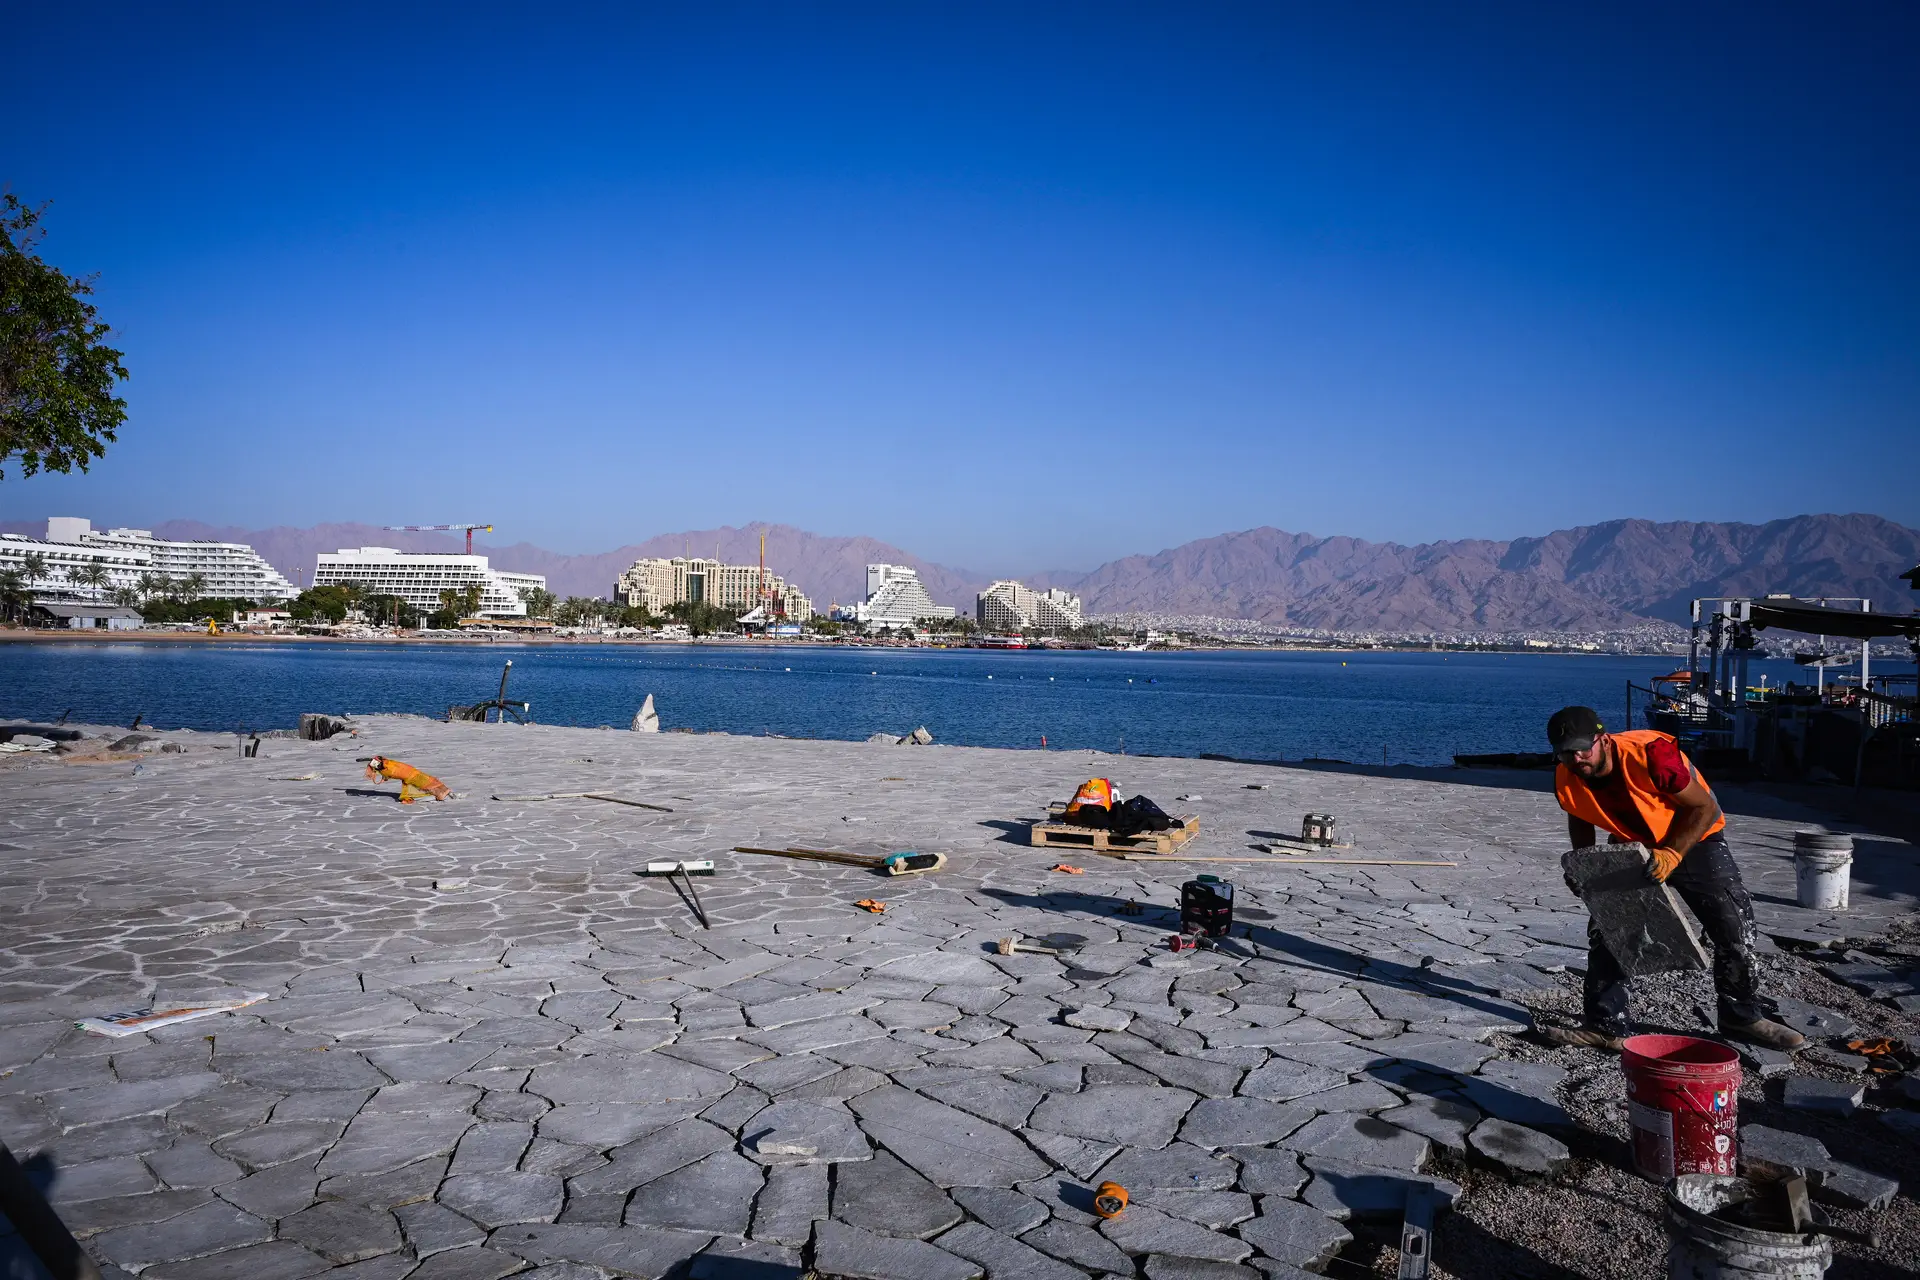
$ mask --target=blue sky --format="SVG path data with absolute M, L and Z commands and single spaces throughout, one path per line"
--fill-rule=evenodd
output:
M 1911 92 L 1920 15 L 1911 5 L 783 5 L 39 7 L 17 13 L 0 183 L 49 210 L 48 257 L 98 278 L 98 303 L 127 352 L 129 425 L 89 476 L 0 480 L 0 519 L 69 512 L 123 524 L 185 517 L 238 525 L 493 520 L 497 539 L 589 552 L 676 530 L 760 519 L 885 538 L 932 559 L 991 572 L 1077 567 L 1256 524 L 1393 541 L 1514 536 L 1619 517 L 1761 520 L 1812 511 L 1868 511 L 1920 525 L 1920 96 Z

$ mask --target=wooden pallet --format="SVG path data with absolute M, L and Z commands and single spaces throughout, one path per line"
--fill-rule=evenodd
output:
M 1199 833 L 1199 818 L 1195 815 L 1177 815 L 1172 819 L 1179 825 L 1162 832 L 1144 832 L 1130 836 L 1120 836 L 1103 829 L 1079 826 L 1059 821 L 1047 821 L 1029 827 L 1029 843 L 1034 846 L 1074 848 L 1115 855 L 1125 853 L 1148 854 L 1171 854 L 1182 848 Z M 1050 805 L 1050 814 L 1064 813 L 1065 805 Z

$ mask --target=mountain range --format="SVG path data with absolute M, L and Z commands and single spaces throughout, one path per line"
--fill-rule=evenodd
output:
M 1080 594 L 1089 615 L 1137 612 L 1251 619 L 1317 629 L 1464 632 L 1620 630 L 1657 620 L 1684 622 L 1693 597 L 1763 595 L 1868 597 L 1879 610 L 1910 612 L 1918 600 L 1900 575 L 1920 563 L 1920 532 L 1875 515 L 1804 515 L 1760 524 L 1619 520 L 1507 541 L 1461 540 L 1408 545 L 1302 534 L 1265 527 L 1202 539 L 1156 553 L 1124 557 L 1087 572 L 1057 571 L 1024 575 L 1029 586 L 1061 586 Z M 769 567 L 807 592 L 818 608 L 863 598 L 866 563 L 887 562 L 914 566 L 935 599 L 969 612 L 990 575 L 931 562 L 873 538 L 820 535 L 784 525 L 752 525 L 665 535 L 603 553 L 567 556 L 527 543 L 477 547 L 499 568 L 546 575 L 550 589 L 561 595 L 610 595 L 617 576 L 637 558 L 688 554 L 753 564 L 764 532 Z M 309 580 L 316 552 L 382 544 L 417 551 L 460 551 L 461 539 L 348 523 L 249 530 L 182 520 L 155 526 L 156 536 L 247 542 L 296 583 Z M 0 521 L 0 532 L 44 534 L 44 522 Z

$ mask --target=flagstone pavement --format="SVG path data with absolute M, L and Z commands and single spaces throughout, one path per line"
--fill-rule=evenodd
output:
M 1530 1024 L 1525 997 L 1584 964 L 1584 910 L 1560 882 L 1564 824 L 1538 776 L 1450 771 L 1335 771 L 1216 761 L 462 724 L 377 716 L 327 743 L 271 738 L 248 760 L 222 735 L 161 734 L 185 750 L 85 763 L 11 757 L 0 782 L 0 1139 L 53 1163 L 52 1201 L 108 1276 L 456 1280 L 622 1276 L 1071 1277 L 1282 1277 L 1320 1271 L 1369 1214 L 1397 1216 L 1410 1182 L 1460 1192 L 1428 1167 L 1483 1122 L 1511 1121 L 1544 1136 L 1567 1125 L 1550 1070 L 1508 1060 L 1498 1044 Z M 1249 857 L 1311 810 L 1335 814 L 1351 848 L 1322 856 L 1455 862 L 1457 867 L 1123 861 L 1027 846 L 1024 824 L 1095 773 L 1203 820 L 1194 856 Z M 1863 842 L 1851 913 L 1835 919 L 1792 907 L 1791 833 L 1809 814 L 1759 800 L 1734 819 L 1735 847 L 1768 930 L 1864 934 L 1913 909 L 1907 847 Z M 1167 950 L 1180 882 L 1206 871 L 1238 885 L 1236 936 L 1213 951 Z M 75 1030 L 75 1018 L 235 991 L 268 993 L 251 1008 L 117 1039 Z M 950 853 L 941 873 L 893 880 L 848 867 L 728 852 L 740 845 Z M 378 749 L 440 776 L 457 799 L 401 806 L 354 762 Z M 648 859 L 713 858 L 718 871 L 693 883 L 710 930 L 676 883 L 636 874 Z M 1111 1221 L 1093 1213 L 1093 1187 L 1109 1179 L 1128 1187 L 1131 1207 Z M 669 808 L 665 813 L 590 799 L 496 800 L 555 792 L 602 792 Z M 1070 947 L 1068 955 L 997 954 L 1008 936 Z

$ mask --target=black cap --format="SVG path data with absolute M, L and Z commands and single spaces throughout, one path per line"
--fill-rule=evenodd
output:
M 1584 751 L 1604 729 L 1597 712 L 1591 708 L 1583 706 L 1567 706 L 1555 713 L 1548 722 L 1547 735 L 1554 751 Z

